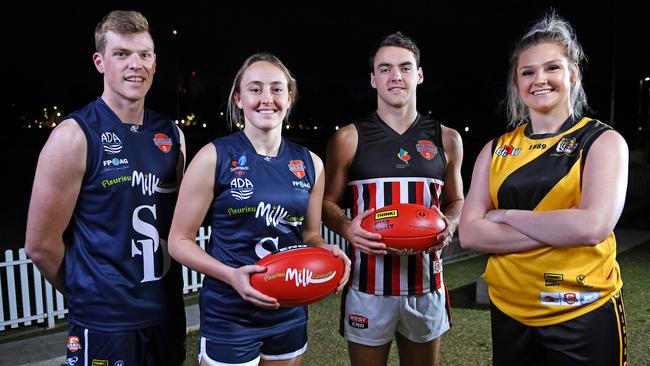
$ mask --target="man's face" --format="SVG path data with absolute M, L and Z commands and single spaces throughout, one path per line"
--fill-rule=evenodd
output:
M 401 47 L 387 46 L 379 49 L 374 58 L 373 72 L 371 74 L 371 86 L 376 89 L 378 94 L 378 103 L 383 103 L 390 107 L 399 108 L 415 100 L 416 87 L 423 81 L 422 69 L 417 67 L 415 57 L 411 51 Z
M 97 70 L 104 75 L 104 95 L 125 99 L 132 102 L 144 99 L 152 84 L 156 63 L 153 41 L 149 33 L 145 32 L 130 34 L 120 34 L 109 31 L 106 35 L 106 46 L 103 54 L 95 53 L 93 57 Z

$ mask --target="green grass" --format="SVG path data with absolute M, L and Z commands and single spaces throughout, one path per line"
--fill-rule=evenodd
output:
M 452 307 L 453 328 L 442 337 L 441 365 L 491 365 L 490 317 L 488 307 L 474 305 L 474 281 L 484 270 L 487 256 L 481 256 L 445 266 L 445 280 L 449 289 Z M 627 321 L 629 356 L 630 363 L 636 365 L 650 365 L 650 285 L 650 242 L 646 242 L 622 254 L 618 259 L 622 271 Z M 338 333 L 339 307 L 340 296 L 331 296 L 326 299 L 309 307 L 309 321 L 308 325 L 309 347 L 302 364 L 308 366 L 326 366 L 349 365 L 346 343 Z M 188 338 L 188 352 L 185 365 L 196 365 L 197 343 L 197 333 L 193 332 Z M 393 343 L 388 365 L 399 365 L 397 351 Z

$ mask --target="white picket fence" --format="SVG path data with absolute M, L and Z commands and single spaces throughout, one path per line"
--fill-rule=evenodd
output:
M 54 289 L 50 283 L 46 281 L 39 271 L 27 257 L 24 249 L 20 248 L 18 252 L 18 259 L 14 260 L 14 250 L 8 250 L 4 251 L 4 262 L 0 262 L 0 331 L 4 331 L 7 327 L 14 328 L 21 326 L 31 326 L 33 322 L 44 324 L 48 328 L 54 327 L 56 319 L 63 319 L 68 312 L 63 295 Z M 188 268 L 183 265 L 182 274 L 184 286 L 183 293 L 198 292 L 201 287 L 204 275 Z M 344 248 L 348 242 L 321 224 L 321 233 L 328 242 Z M 200 227 L 196 240 L 199 246 L 204 249 L 210 238 L 211 228 Z M 18 282 L 16 278 L 15 268 L 18 268 Z M 5 304 L 7 304 L 8 312 L 5 311 Z M 6 320 L 5 313 L 9 313 Z

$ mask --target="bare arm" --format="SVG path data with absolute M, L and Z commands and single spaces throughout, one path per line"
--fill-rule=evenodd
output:
M 303 227 L 303 231 L 302 235 L 304 243 L 314 246 L 322 247 L 331 251 L 336 256 L 341 258 L 345 265 L 345 271 L 337 289 L 337 292 L 341 291 L 345 285 L 348 279 L 350 270 L 350 261 L 337 245 L 327 244 L 320 233 L 320 228 L 322 207 L 324 186 L 324 173 L 322 160 L 316 155 L 310 152 L 315 167 L 316 173 L 315 183 L 310 195 L 305 221 Z
M 85 136 L 78 124 L 73 119 L 67 119 L 55 128 L 48 139 L 41 152 L 36 170 L 28 214 L 25 249 L 28 255 L 48 281 L 61 293 L 65 293 L 65 274 L 64 259 L 65 245 L 63 241 L 63 233 L 70 221 L 79 193 L 86 167 L 86 152 L 87 144 Z
M 492 253 L 508 253 L 528 251 L 545 245 L 540 242 L 530 238 L 508 225 L 493 222 L 486 219 L 485 215 L 494 208 L 489 190 L 489 173 L 492 153 L 491 148 L 491 142 L 487 143 L 480 153 L 475 163 L 470 188 L 464 203 L 459 224 L 459 231 L 460 243 L 463 248 Z
M 360 250 L 372 255 L 382 255 L 387 254 L 386 247 L 383 243 L 376 242 L 382 238 L 379 234 L 371 233 L 361 228 L 360 224 L 364 217 L 368 216 L 373 210 L 369 210 L 360 214 L 352 220 L 348 219 L 340 206 L 348 181 L 348 172 L 356 151 L 358 140 L 358 135 L 355 126 L 351 124 L 342 128 L 330 139 L 327 149 L 326 179 L 323 203 L 323 219 L 327 227 L 346 238 L 351 244 Z
M 455 130 L 442 126 L 442 138 L 447 161 L 447 165 L 442 195 L 443 200 L 442 209 L 443 216 L 447 225 L 445 231 L 439 234 L 436 240 L 439 243 L 433 247 L 429 248 L 429 252 L 440 249 L 450 244 L 459 222 L 460 216 L 464 201 L 463 185 L 461 173 L 461 168 L 463 156 L 463 149 L 461 136 Z
M 625 141 L 616 131 L 607 131 L 597 138 L 588 153 L 582 176 L 582 195 L 578 208 L 546 211 L 509 210 L 496 210 L 487 215 L 487 219 L 512 226 L 523 234 L 554 246 L 565 247 L 596 245 L 606 239 L 613 229 L 621 214 L 624 204 L 627 186 L 628 168 L 628 149 Z
M 279 308 L 277 300 L 263 294 L 251 287 L 250 282 L 250 274 L 258 272 L 263 272 L 265 267 L 254 265 L 248 265 L 235 269 L 224 264 L 201 249 L 195 242 L 196 233 L 204 218 L 213 200 L 214 181 L 217 158 L 216 150 L 213 144 L 208 144 L 200 150 L 190 164 L 181 187 L 171 226 L 169 238 L 169 253 L 178 262 L 211 277 L 221 280 L 233 287 L 243 299 L 252 303 L 257 306 L 268 308 Z

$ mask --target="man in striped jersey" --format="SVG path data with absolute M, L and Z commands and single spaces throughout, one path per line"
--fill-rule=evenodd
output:
M 392 339 L 396 337 L 401 365 L 437 365 L 441 334 L 450 328 L 449 302 L 442 275 L 441 249 L 450 243 L 457 225 L 463 202 L 463 192 L 460 171 L 462 159 L 462 141 L 458 132 L 418 113 L 416 107 L 416 88 L 423 80 L 423 73 L 419 63 L 419 50 L 411 39 L 398 32 L 385 37 L 370 57 L 370 83 L 377 91 L 377 111 L 344 127 L 333 136 L 327 148 L 326 187 L 323 204 L 324 220 L 327 226 L 346 238 L 351 244 L 349 256 L 352 261 L 352 274 L 350 284 L 342 300 L 341 333 L 347 340 L 352 365 L 386 365 Z M 360 222 L 375 209 L 395 203 L 410 203 L 443 209 L 447 228 L 427 252 L 409 255 L 389 254 L 379 235 L 362 230 Z M 341 206 L 351 207 L 353 219 L 348 219 L 342 211 Z M 344 203 L 343 196 L 351 198 Z

